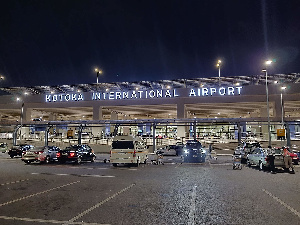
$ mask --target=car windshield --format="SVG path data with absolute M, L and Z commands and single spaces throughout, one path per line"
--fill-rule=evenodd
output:
M 186 145 L 187 148 L 201 148 L 201 143 L 199 142 L 187 142 Z
M 246 143 L 245 148 L 259 147 L 260 147 L 260 144 L 258 143 Z
M 133 141 L 113 141 L 112 144 L 112 149 L 134 149 L 134 146 Z

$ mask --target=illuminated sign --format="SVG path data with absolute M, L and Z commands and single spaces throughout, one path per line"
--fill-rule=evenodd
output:
M 166 89 L 162 89 L 160 90 L 146 90 L 121 92 L 119 91 L 114 91 L 106 93 L 96 92 L 92 93 L 92 100 L 106 100 L 129 99 L 146 99 L 151 98 L 149 99 L 158 98 L 171 98 L 180 96 L 176 93 L 176 89 L 172 90 Z
M 212 87 L 208 88 L 203 88 L 191 89 L 189 93 L 189 97 L 194 96 L 199 96 L 197 97 L 204 96 L 202 97 L 209 96 L 214 96 L 221 95 L 219 96 L 230 95 L 240 95 L 242 87 L 240 86 L 236 87 L 224 87 L 216 88 Z
M 109 100 L 116 100 L 139 99 L 164 99 L 180 97 L 196 97 L 219 96 L 229 96 L 240 95 L 242 87 L 241 86 L 235 87 L 222 87 L 214 88 L 216 87 L 203 88 L 181 89 L 172 89 L 142 90 L 120 91 L 101 92 L 81 93 L 56 94 L 50 94 L 45 96 L 45 102 L 67 102 L 86 101 Z M 188 90 L 188 93 L 185 91 Z

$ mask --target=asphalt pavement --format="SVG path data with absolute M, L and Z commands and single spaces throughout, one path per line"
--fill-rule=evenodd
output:
M 204 163 L 183 164 L 180 157 L 169 156 L 164 158 L 164 165 L 155 165 L 149 162 L 138 167 L 119 166 L 115 168 L 109 163 L 104 163 L 104 159 L 109 157 L 105 154 L 98 154 L 96 162 L 77 165 L 69 163 L 63 164 L 43 164 L 33 163 L 27 166 L 18 158 L 10 159 L 7 154 L 0 153 L 0 225 L 79 224 L 96 225 L 105 224 L 186 224 L 190 225 L 197 224 L 263 224 L 267 225 L 300 224 L 300 215 L 299 192 L 300 170 L 297 165 L 295 174 L 289 174 L 279 170 L 276 175 L 266 171 L 260 171 L 254 167 L 244 167 L 240 170 L 233 170 L 231 156 L 220 156 L 216 159 L 208 160 Z

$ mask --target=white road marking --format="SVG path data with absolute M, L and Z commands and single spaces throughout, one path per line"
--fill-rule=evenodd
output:
M 64 185 L 53 188 L 40 192 L 33 194 L 17 199 L 7 202 L 0 204 L 0 207 L 3 206 L 14 203 L 18 201 L 19 201 L 32 197 L 42 194 L 55 190 L 68 186 L 75 184 L 80 182 L 81 181 L 77 181 L 75 182 L 69 183 Z
M 5 183 L 1 184 L 0 185 L 1 186 L 13 184 L 21 182 L 27 181 L 30 179 L 22 179 L 24 180 L 19 180 Z
M 191 197 L 191 204 L 190 208 L 189 217 L 188 225 L 194 225 L 195 223 L 195 218 L 196 202 L 196 190 L 197 186 L 194 186 L 193 189 Z
M 132 184 L 127 187 L 123 189 L 111 196 L 102 201 L 88 209 L 84 211 L 78 215 L 71 219 L 65 224 L 73 224 L 75 220 L 76 220 L 91 212 L 93 210 L 99 207 L 105 203 L 109 201 L 117 196 L 133 187 L 135 185 L 134 183 Z
M 97 177 L 106 178 L 104 177 L 111 178 L 116 176 L 102 175 L 91 175 L 87 174 L 85 175 L 80 175 L 83 177 Z
M 275 196 L 271 193 L 264 189 L 262 189 L 263 191 L 275 200 L 288 209 L 292 212 L 297 216 L 300 218 L 300 213 L 296 210 L 281 200 L 277 197 Z
M 38 219 L 24 218 L 14 217 L 0 216 L 0 219 L 10 220 L 17 221 L 35 222 L 42 223 L 62 224 L 83 225 L 110 225 L 108 224 L 91 223 L 83 222 L 74 222 L 70 223 L 69 221 L 49 220 L 42 219 Z
M 77 174 L 79 175 L 75 174 L 58 174 L 52 173 L 54 174 L 48 173 L 31 173 L 34 175 L 50 175 L 65 176 L 71 176 L 86 177 L 92 177 L 107 178 L 111 178 L 116 176 L 105 175 L 101 175 L 85 174 L 81 175 Z

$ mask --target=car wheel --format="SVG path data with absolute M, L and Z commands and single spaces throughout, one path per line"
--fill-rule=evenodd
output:
M 91 162 L 95 162 L 96 157 L 94 155 L 91 160 Z
M 46 164 L 49 164 L 50 162 L 50 156 L 46 156 L 45 161 Z
M 32 161 L 27 161 L 29 160 L 25 161 L 26 164 L 30 164 L 31 162 Z
M 76 162 L 78 164 L 80 164 L 82 160 L 81 159 L 79 156 Z
M 115 167 L 117 167 L 117 163 L 115 163 L 111 164 Z
M 14 155 L 10 155 L 11 158 L 14 158 Z

